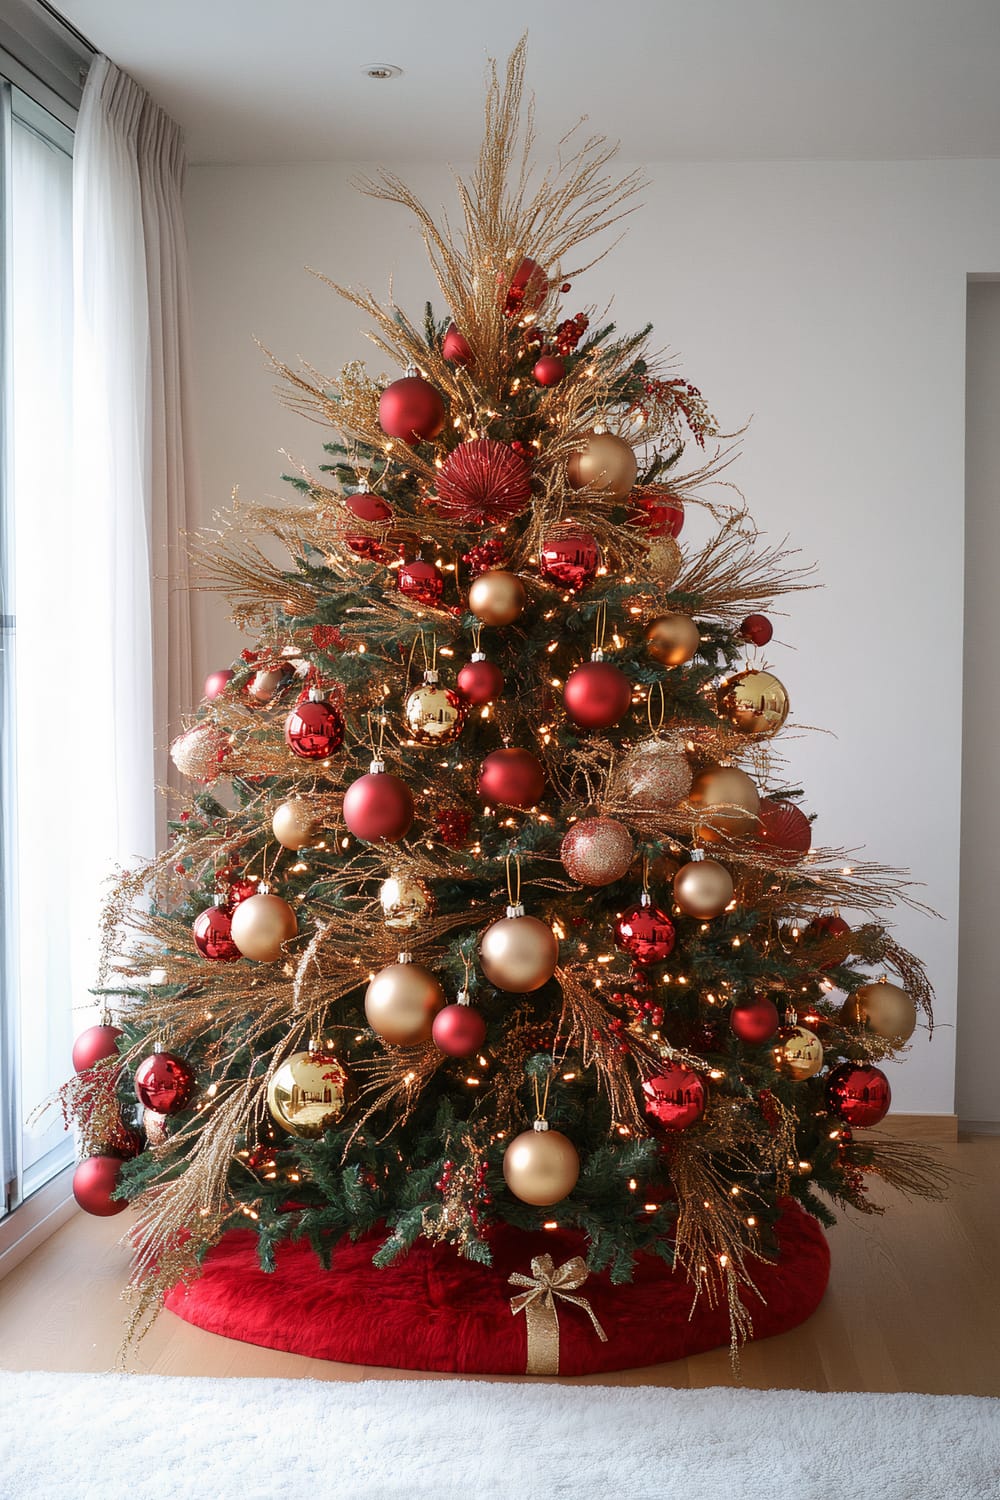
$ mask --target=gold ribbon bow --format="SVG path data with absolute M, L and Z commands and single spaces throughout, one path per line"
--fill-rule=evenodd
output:
M 581 1308 L 588 1315 L 595 1330 L 602 1342 L 607 1342 L 607 1337 L 588 1300 L 571 1294 L 587 1280 L 589 1272 L 582 1257 L 573 1257 L 556 1270 L 551 1255 L 544 1254 L 532 1259 L 531 1276 L 515 1271 L 508 1278 L 509 1284 L 527 1289 L 510 1299 L 512 1315 L 525 1311 L 527 1336 L 527 1352 L 526 1373 L 532 1375 L 554 1375 L 559 1373 L 559 1326 L 556 1299 L 561 1299 Z

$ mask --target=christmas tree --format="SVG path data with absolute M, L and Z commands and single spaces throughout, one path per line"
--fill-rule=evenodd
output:
M 560 303 L 586 269 L 587 249 L 630 210 L 639 179 L 612 175 L 613 148 L 594 138 L 540 179 L 532 178 L 521 46 L 488 87 L 484 143 L 472 177 L 457 180 L 464 230 L 453 237 L 394 175 L 383 174 L 364 189 L 415 214 L 448 315 L 417 320 L 367 294 L 335 286 L 371 319 L 373 344 L 405 375 L 378 380 L 353 363 L 332 380 L 278 364 L 290 404 L 330 429 L 319 474 L 293 474 L 298 504 L 240 512 L 199 552 L 204 574 L 233 599 L 234 617 L 255 639 L 234 668 L 209 678 L 204 703 L 171 753 L 197 789 L 160 860 L 121 879 L 107 913 L 104 1022 L 81 1037 L 63 1102 L 82 1132 L 77 1197 L 95 1213 L 134 1206 L 136 1324 L 230 1227 L 254 1228 L 266 1270 L 281 1240 L 305 1236 L 325 1263 L 342 1237 L 382 1228 L 377 1264 L 388 1266 L 424 1235 L 484 1264 L 497 1221 L 530 1231 L 554 1221 L 585 1232 L 590 1267 L 627 1282 L 640 1251 L 680 1266 L 698 1295 L 728 1303 L 735 1339 L 750 1332 L 740 1292 L 774 1247 L 773 1227 L 786 1197 L 831 1223 L 827 1199 L 866 1210 L 868 1173 L 915 1192 L 936 1191 L 936 1172 L 915 1150 L 865 1133 L 890 1107 L 883 1062 L 903 1046 L 932 999 L 922 964 L 896 943 L 879 914 L 910 892 L 902 873 L 819 847 L 775 746 L 790 700 L 765 656 L 775 602 L 810 584 L 790 551 L 766 542 L 743 506 L 711 499 L 732 456 L 699 390 L 648 353 L 649 330 L 627 338 Z M 714 528 L 706 546 L 686 554 L 677 537 L 695 506 Z M 145 1140 L 132 1128 L 137 1095 Z M 292 560 L 273 563 L 274 538 Z

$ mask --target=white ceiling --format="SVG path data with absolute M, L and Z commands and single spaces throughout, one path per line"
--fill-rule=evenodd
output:
M 537 97 L 539 133 L 544 147 L 584 113 L 596 130 L 620 139 L 625 160 L 707 159 L 1000 157 L 1000 0 L 420 0 L 137 0 L 56 0 L 57 8 L 98 47 L 145 85 L 186 130 L 190 160 L 198 162 L 469 159 L 480 132 L 483 66 L 488 54 L 504 57 L 524 29 L 529 31 L 529 82 Z M 382 61 L 403 67 L 402 79 L 377 84 L 361 76 L 363 65 Z

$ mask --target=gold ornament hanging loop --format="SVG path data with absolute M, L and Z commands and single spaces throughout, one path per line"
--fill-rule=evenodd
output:
M 661 730 L 665 721 L 666 713 L 665 693 L 662 681 L 658 680 L 651 686 L 646 698 L 647 718 L 651 732 L 655 735 Z M 654 724 L 654 692 L 657 696 L 658 716 Z

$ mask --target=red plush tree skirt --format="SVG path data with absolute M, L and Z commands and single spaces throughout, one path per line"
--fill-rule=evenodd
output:
M 167 1295 L 166 1306 L 180 1317 L 208 1331 L 242 1341 L 317 1358 L 376 1366 L 463 1373 L 524 1374 L 526 1358 L 525 1315 L 512 1316 L 510 1300 L 518 1289 L 507 1284 L 511 1270 L 530 1274 L 532 1256 L 549 1253 L 557 1267 L 573 1256 L 585 1254 L 584 1235 L 565 1229 L 526 1234 L 500 1225 L 489 1236 L 495 1263 L 489 1268 L 461 1259 L 453 1248 L 419 1239 L 408 1254 L 388 1269 L 375 1269 L 370 1260 L 385 1236 L 377 1232 L 338 1245 L 330 1272 L 324 1271 L 306 1242 L 279 1246 L 275 1273 L 262 1273 L 256 1261 L 256 1235 L 233 1230 L 208 1254 L 201 1277 L 188 1288 L 176 1287 Z M 607 1273 L 592 1274 L 576 1294 L 588 1298 L 609 1339 L 601 1344 L 585 1312 L 562 1301 L 559 1305 L 561 1375 L 588 1374 L 665 1362 L 730 1343 L 728 1309 L 699 1302 L 693 1316 L 691 1285 L 654 1256 L 641 1255 L 633 1283 L 614 1288 Z M 816 1221 L 790 1202 L 778 1222 L 779 1263 L 754 1263 L 754 1279 L 761 1296 L 744 1293 L 756 1339 L 784 1332 L 809 1318 L 821 1299 L 828 1281 L 830 1258 L 826 1239 Z

